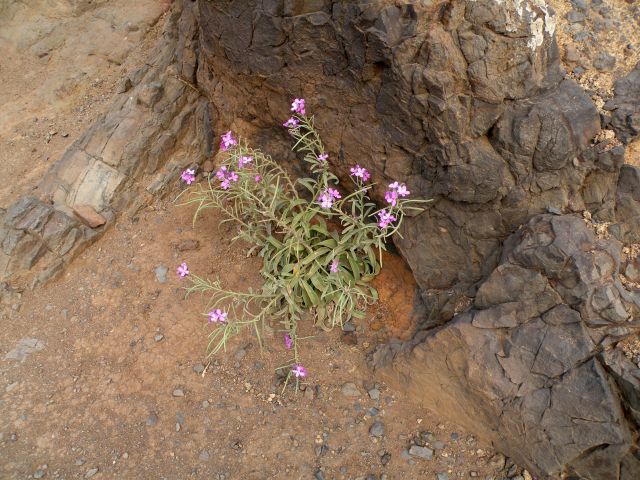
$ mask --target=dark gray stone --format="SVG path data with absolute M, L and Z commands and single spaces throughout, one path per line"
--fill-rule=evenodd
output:
M 640 62 L 629 74 L 615 82 L 614 87 L 614 96 L 611 100 L 609 108 L 612 110 L 612 116 L 611 125 L 619 139 L 626 144 L 631 142 L 640 135 Z

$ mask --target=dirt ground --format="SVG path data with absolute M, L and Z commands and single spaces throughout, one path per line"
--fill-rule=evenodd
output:
M 28 2 L 6 2 L 0 1 L 0 157 L 3 178 L 12 180 L 0 182 L 0 208 L 5 208 L 19 195 L 37 185 L 44 173 L 62 153 L 109 105 L 119 80 L 143 64 L 147 53 L 161 31 L 161 17 L 170 4 L 170 0 L 139 0 L 132 2 L 125 0 L 62 0 L 54 2 L 46 0 L 32 0 Z
M 357 324 L 357 331 L 344 340 L 338 330 L 302 342 L 302 357 L 309 372 L 304 392 L 289 388 L 283 393 L 274 369 L 289 359 L 279 334 L 267 338 L 264 350 L 248 332 L 232 342 L 228 352 L 206 361 L 207 327 L 203 298 L 195 296 L 184 299 L 184 285 L 174 270 L 184 260 L 197 275 L 221 278 L 229 287 L 242 289 L 259 285 L 258 258 L 247 258 L 242 246 L 228 244 L 229 230 L 217 227 L 217 214 L 210 212 L 192 228 L 190 209 L 171 205 L 145 211 L 136 222 L 124 219 L 79 257 L 61 278 L 23 297 L 23 307 L 0 334 L 0 396 L 0 478 L 24 478 L 44 472 L 48 478 L 82 478 L 97 468 L 96 478 L 223 478 L 227 479 L 312 478 L 320 469 L 326 478 L 379 478 L 436 478 L 436 473 L 447 473 L 449 479 L 491 475 L 501 478 L 503 459 L 463 430 L 444 421 L 424 407 L 410 406 L 385 385 L 377 384 L 363 359 L 378 339 L 369 322 L 380 321 L 372 308 L 369 320 Z M 431 460 L 409 456 L 406 451 L 419 432 L 435 452 Z M 199 239 L 198 250 L 180 251 L 181 241 Z M 383 437 L 370 436 L 369 430 L 377 420 L 384 425 Z M 159 282 L 154 269 L 167 266 L 166 283 Z M 23 360 L 11 359 L 11 352 L 22 343 Z M 356 387 L 351 396 L 342 392 L 351 381 Z

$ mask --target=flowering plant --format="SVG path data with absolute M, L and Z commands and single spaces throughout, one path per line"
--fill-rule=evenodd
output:
M 306 115 L 304 99 L 295 99 L 292 105 L 293 115 L 283 124 L 295 141 L 293 150 L 302 154 L 312 176 L 294 180 L 271 157 L 235 138 L 231 130 L 222 136 L 220 148 L 228 154 L 215 174 L 210 175 L 206 183 L 197 183 L 186 190 L 189 196 L 184 203 L 197 205 L 194 222 L 203 209 L 214 207 L 222 211 L 226 217 L 222 222 L 236 222 L 239 233 L 233 238 L 245 240 L 252 245 L 250 252 L 258 250 L 263 262 L 261 273 L 265 282 L 259 291 L 236 292 L 225 289 L 219 280 L 212 281 L 190 274 L 185 263 L 177 273 L 182 278 L 187 276 L 191 283 L 186 293 L 202 292 L 210 294 L 208 320 L 214 327 L 209 336 L 209 355 L 225 348 L 229 338 L 246 328 L 253 328 L 260 342 L 264 325 L 276 318 L 282 325 L 285 349 L 292 351 L 292 359 L 283 367 L 298 380 L 308 374 L 300 362 L 298 347 L 298 322 L 308 313 L 312 314 L 316 325 L 325 330 L 341 325 L 351 317 L 364 318 L 364 308 L 377 300 L 377 292 L 369 283 L 380 271 L 385 241 L 397 231 L 407 210 L 423 210 L 415 205 L 426 201 L 406 198 L 410 193 L 404 184 L 393 181 L 385 195 L 386 207 L 378 208 L 368 195 L 374 184 L 368 182 L 371 174 L 359 164 L 350 169 L 350 178 L 354 185 L 352 193 L 340 192 L 338 179 L 329 169 L 328 157 L 314 124 L 314 117 Z M 182 178 L 185 183 L 191 183 L 194 172 L 188 169 Z

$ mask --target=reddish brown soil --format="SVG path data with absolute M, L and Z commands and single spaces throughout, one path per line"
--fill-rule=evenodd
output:
M 493 454 L 489 447 L 420 406 L 410 405 L 383 384 L 378 402 L 370 398 L 364 386 L 371 388 L 376 381 L 363 360 L 375 341 L 365 321 L 358 324 L 357 345 L 345 345 L 338 330 L 324 335 L 307 326 L 306 333 L 319 335 L 302 343 L 302 357 L 310 375 L 303 386 L 314 392 L 281 391 L 273 371 L 288 359 L 279 334 L 267 338 L 261 351 L 254 336 L 247 333 L 232 341 L 226 354 L 205 360 L 208 326 L 202 312 L 205 300 L 195 296 L 186 299 L 174 267 L 186 260 L 193 274 L 221 278 L 225 284 L 236 289 L 259 285 L 259 258 L 247 258 L 241 245 L 230 245 L 227 227 L 217 228 L 218 214 L 210 212 L 192 228 L 189 209 L 170 206 L 146 210 L 137 221 L 122 220 L 72 264 L 63 277 L 23 297 L 23 307 L 4 320 L 0 340 L 0 433 L 0 478 L 26 478 L 46 464 L 46 478 L 80 478 L 93 468 L 99 468 L 96 478 L 311 478 L 320 466 L 328 478 L 347 478 L 386 473 L 388 478 L 435 478 L 435 472 L 449 472 L 449 479 L 496 473 L 486 460 Z M 401 453 L 415 433 L 429 430 L 446 445 L 430 460 L 402 458 Z M 38 338 L 45 347 L 28 355 L 23 362 L 3 358 L 23 338 Z M 185 239 L 199 239 L 201 248 L 180 253 L 175 246 Z M 361 396 L 347 398 L 340 391 L 345 381 L 357 384 Z M 368 431 L 375 419 L 384 423 L 385 433 L 381 439 L 371 437 Z M 153 269 L 160 264 L 168 266 L 167 283 L 158 283 Z M 199 362 L 207 366 L 201 375 L 192 370 Z M 376 419 L 366 413 L 371 406 L 380 409 Z M 382 466 L 381 457 L 387 451 L 391 456 L 388 465 Z M 151 414 L 157 415 L 156 425 L 145 425 Z M 319 457 L 315 452 L 324 444 L 328 450 Z M 390 304 L 381 306 L 388 312 L 397 308 Z M 182 389 L 184 396 L 174 397 L 175 389 Z

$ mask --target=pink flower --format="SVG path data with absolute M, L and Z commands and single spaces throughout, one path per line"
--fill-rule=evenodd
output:
M 220 148 L 224 151 L 228 150 L 230 148 L 229 147 L 237 145 L 237 141 L 233 136 L 232 131 L 228 131 L 228 132 L 221 136 L 221 141 Z
M 236 172 L 230 172 L 227 178 L 232 181 L 235 182 L 237 182 L 239 177 L 238 176 Z
M 195 170 L 193 169 L 187 169 L 181 173 L 181 178 L 185 183 L 189 185 L 195 181 Z
M 397 191 L 386 191 L 385 194 L 385 200 L 390 204 L 393 206 L 396 206 L 398 197 L 398 195 Z
M 260 175 L 256 175 L 254 178 L 256 183 L 260 182 L 262 178 Z
M 292 374 L 296 377 L 303 377 L 307 376 L 307 370 L 300 364 L 295 364 L 291 370 Z
M 294 128 L 298 126 L 299 122 L 299 120 L 294 117 L 292 117 L 287 120 L 287 121 L 283 123 L 283 127 L 284 126 L 288 128 Z
M 363 182 L 365 182 L 370 178 L 370 174 L 365 168 L 358 166 L 360 165 L 355 165 L 357 166 L 351 168 L 350 171 L 351 175 L 355 177 L 361 178 Z
M 295 98 L 293 102 L 291 108 L 292 106 L 291 111 L 292 111 L 299 114 L 300 115 L 304 115 L 306 114 L 305 109 L 305 100 L 302 98 Z
M 176 272 L 179 277 L 182 278 L 186 277 L 190 273 L 187 266 L 186 262 L 184 262 L 177 268 Z
M 322 208 L 329 209 L 333 206 L 333 202 L 334 200 L 332 196 L 326 192 L 319 197 L 318 202 L 320 204 Z
M 328 155 L 329 154 L 320 154 L 322 155 L 318 155 L 318 157 L 317 157 L 319 161 L 327 161 Z
M 337 273 L 339 264 L 340 263 L 338 259 L 335 259 L 331 262 L 330 267 L 330 272 L 333 273 Z
M 221 182 L 221 187 L 224 191 L 225 190 L 229 189 L 230 185 L 230 179 L 226 178 Z
M 220 168 L 216 173 L 216 177 L 221 180 L 222 180 L 225 178 L 227 170 L 227 167 L 223 165 Z
M 391 213 L 386 211 L 387 210 L 382 210 L 378 213 L 379 219 L 379 221 L 378 226 L 382 229 L 386 229 L 392 222 L 396 220 L 395 216 L 391 215 Z
M 389 188 L 393 191 L 397 192 L 398 196 L 404 197 L 408 196 L 411 192 L 407 190 L 405 183 L 400 183 L 396 181 L 391 184 L 389 184 Z
M 291 349 L 293 345 L 293 341 L 291 337 L 288 333 L 285 333 L 284 336 L 284 342 L 287 349 L 289 350 Z
M 253 157 L 251 156 L 241 156 L 238 161 L 239 167 L 240 169 L 249 164 L 253 161 Z
M 341 197 L 341 195 L 339 191 L 335 189 L 329 188 L 327 190 L 326 188 L 326 193 L 335 199 L 340 199 Z
M 227 323 L 227 312 L 225 312 L 220 309 L 216 309 L 211 311 L 208 315 L 209 319 L 209 323 L 218 323 L 223 324 Z

